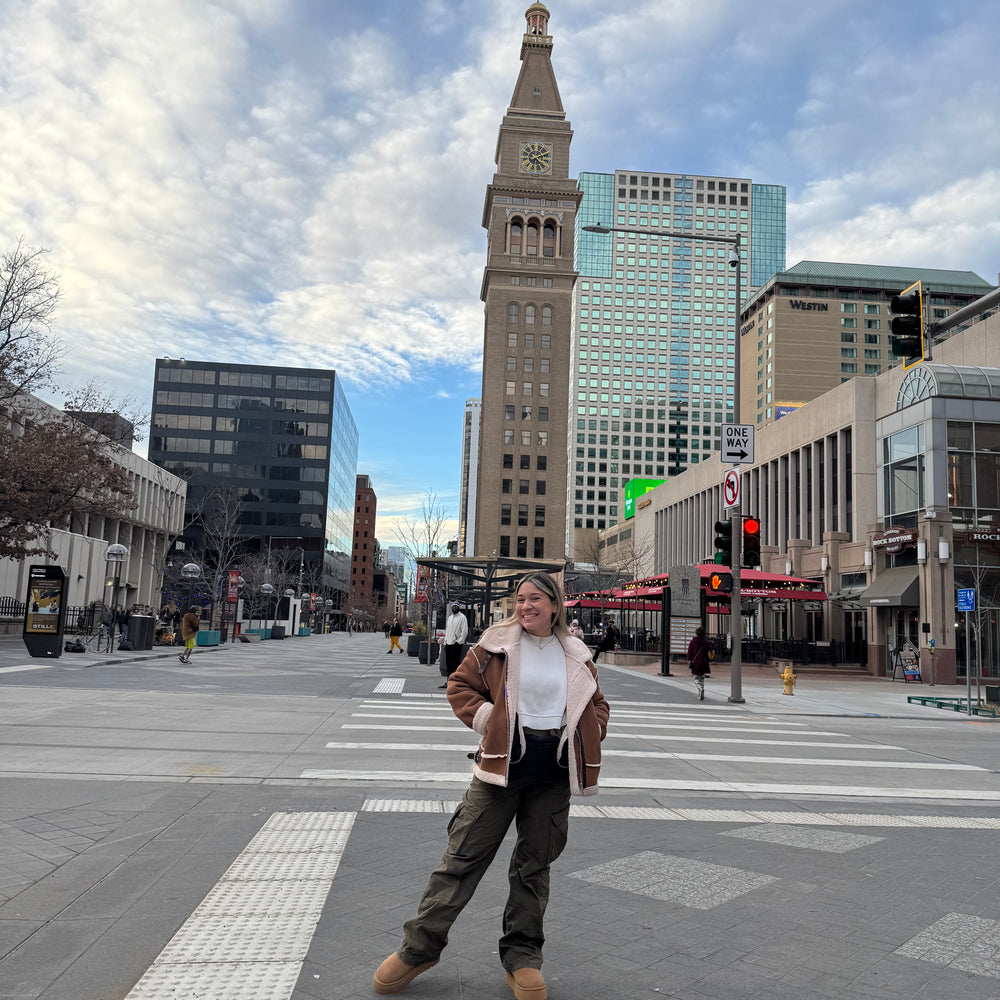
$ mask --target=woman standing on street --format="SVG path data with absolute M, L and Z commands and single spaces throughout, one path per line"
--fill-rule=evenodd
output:
M 688 654 L 690 670 L 695 677 L 697 689 L 699 693 L 699 700 L 704 700 L 704 678 L 710 675 L 711 661 L 714 657 L 714 649 L 711 642 L 707 639 L 704 627 L 698 627 L 688 647 Z
M 558 583 L 545 573 L 531 573 L 518 586 L 514 616 L 487 630 L 450 679 L 447 696 L 456 716 L 482 737 L 474 755 L 472 783 L 450 822 L 448 846 L 441 863 L 432 875 L 415 917 L 404 925 L 403 945 L 380 965 L 374 976 L 374 990 L 382 995 L 401 991 L 419 974 L 438 963 L 451 927 L 491 863 L 512 821 L 516 821 L 517 837 L 509 869 L 509 889 L 498 953 L 516 1000 L 545 1000 L 547 993 L 542 974 L 543 919 L 549 895 L 550 867 L 566 845 L 570 795 L 595 795 L 609 710 L 586 645 L 570 635 L 564 623 L 563 600 Z

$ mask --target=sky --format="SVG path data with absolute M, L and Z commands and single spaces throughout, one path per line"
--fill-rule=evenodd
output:
M 457 518 L 464 400 L 480 395 L 483 316 L 480 288 L 487 241 L 480 221 L 500 123 L 516 82 L 526 0 L 3 0 L 0 9 L 0 231 L 6 250 L 19 240 L 45 249 L 64 290 L 54 328 L 69 348 L 61 381 L 69 387 L 99 376 L 113 393 L 131 393 L 148 408 L 156 356 L 336 368 L 359 430 L 358 473 L 370 475 L 379 501 L 379 540 L 396 545 L 395 520 L 418 512 L 428 489 L 451 520 Z M 737 176 L 787 187 L 788 267 L 804 259 L 970 270 L 996 282 L 1000 262 L 1000 75 L 995 69 L 1000 7 L 994 0 L 827 0 L 823 3 L 734 0 L 550 0 L 554 70 L 572 127 L 571 173 L 625 169 Z

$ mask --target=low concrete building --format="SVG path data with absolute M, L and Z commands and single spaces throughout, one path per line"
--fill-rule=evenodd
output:
M 770 602 L 748 618 L 747 629 L 770 638 L 794 637 L 842 644 L 843 657 L 863 663 L 872 674 L 893 673 L 900 650 L 917 649 L 924 678 L 946 684 L 965 679 L 965 616 L 956 612 L 956 587 L 975 589 L 979 609 L 1000 610 L 1000 316 L 988 315 L 933 347 L 933 358 L 906 371 L 899 365 L 877 376 L 852 378 L 777 421 L 757 428 L 754 465 L 741 467 L 742 511 L 762 521 L 762 569 L 820 581 L 831 599 L 823 605 L 794 606 Z M 724 514 L 722 483 L 726 468 L 717 455 L 647 494 L 650 503 L 638 510 L 632 524 L 637 546 L 651 551 L 647 574 L 668 572 L 671 566 L 703 562 L 713 557 L 713 523 Z M 1000 676 L 1000 614 L 979 613 L 972 645 L 985 676 Z
M 137 507 L 122 519 L 94 516 L 74 517 L 71 523 L 50 528 L 49 539 L 56 558 L 33 557 L 0 560 L 0 619 L 8 616 L 7 628 L 17 631 L 21 625 L 11 617 L 26 596 L 29 566 L 33 564 L 50 563 L 62 566 L 67 575 L 66 607 L 81 607 L 96 602 L 113 603 L 113 575 L 106 559 L 108 546 L 117 543 L 125 545 L 130 552 L 118 571 L 117 603 L 129 607 L 136 604 L 158 609 L 160 603 L 164 557 L 170 542 L 183 529 L 186 485 L 183 480 L 109 440 L 107 448 L 115 463 L 126 470 L 137 502 Z M 29 398 L 13 412 L 24 412 L 25 405 L 43 416 L 60 419 L 61 413 L 35 397 Z M 7 418 L 17 424 L 17 417 L 7 413 Z

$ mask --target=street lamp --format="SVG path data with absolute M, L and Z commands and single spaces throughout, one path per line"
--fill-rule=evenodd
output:
M 736 274 L 736 310 L 734 324 L 734 381 L 733 404 L 734 423 L 740 423 L 740 380 L 741 374 L 740 329 L 743 271 L 743 257 L 741 251 L 741 235 L 737 233 L 731 236 L 714 234 L 706 235 L 693 233 L 597 225 L 581 226 L 583 231 L 598 234 L 620 233 L 725 244 L 731 247 L 728 256 L 728 268 Z M 729 702 L 743 703 L 742 688 L 742 623 L 740 574 L 742 531 L 742 506 L 731 509 L 730 518 L 733 523 L 732 586 L 730 601 L 731 687 Z
M 114 570 L 111 609 L 111 624 L 109 630 L 109 642 L 108 651 L 113 652 L 115 648 L 113 639 L 117 612 L 117 605 L 121 566 L 127 559 L 129 555 L 129 550 L 124 544 L 116 543 L 109 546 L 106 552 L 107 576 L 111 576 L 110 564 L 114 563 Z
M 289 602 L 289 620 L 291 624 L 290 633 L 294 636 L 296 631 L 295 618 L 295 612 L 291 605 L 291 601 L 296 595 L 296 590 L 289 588 L 284 591 L 283 595 Z
M 264 623 L 265 631 L 267 628 L 267 604 L 271 595 L 274 593 L 274 587 L 269 583 L 265 582 L 260 587 L 260 592 L 264 595 L 265 603 L 264 612 L 265 610 Z
M 183 579 L 187 580 L 189 584 L 188 593 L 188 599 L 187 603 L 189 607 L 192 605 L 193 597 L 193 591 L 195 583 L 201 576 L 202 571 L 201 566 L 193 562 L 184 565 L 181 569 L 181 575 Z

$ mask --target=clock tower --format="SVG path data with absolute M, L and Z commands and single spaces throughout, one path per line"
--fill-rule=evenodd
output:
M 510 104 L 501 122 L 495 156 L 497 170 L 486 192 L 483 222 L 488 234 L 488 252 L 481 293 L 485 308 L 481 426 L 477 497 L 475 555 L 559 559 L 565 556 L 568 420 L 570 360 L 574 266 L 574 222 L 581 195 L 569 173 L 570 124 L 566 119 L 551 63 L 552 39 L 548 28 L 549 12 L 542 3 L 533 3 L 526 12 L 526 28 L 521 47 L 521 68 Z

